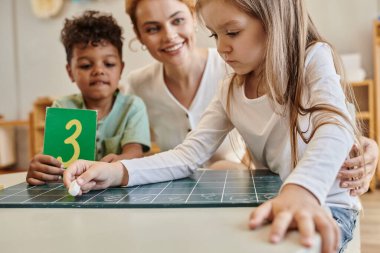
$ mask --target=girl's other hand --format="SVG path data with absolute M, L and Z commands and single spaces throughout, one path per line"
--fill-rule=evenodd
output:
M 284 187 L 278 196 L 273 199 L 266 202 L 254 210 L 251 215 L 249 225 L 251 229 L 255 229 L 268 221 L 272 222 L 270 236 L 270 242 L 276 243 L 282 240 L 288 229 L 299 229 L 301 244 L 307 247 L 312 246 L 314 237 L 316 231 L 320 233 L 322 241 L 322 253 L 335 253 L 339 244 L 340 232 L 337 224 L 328 211 L 321 207 L 317 199 L 309 191 L 302 187 L 294 184 L 289 184 Z

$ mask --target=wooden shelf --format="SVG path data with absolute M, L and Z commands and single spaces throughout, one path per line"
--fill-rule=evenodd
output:
M 350 84 L 354 87 L 364 87 L 368 86 L 368 82 L 371 82 L 371 80 L 367 80 L 369 79 L 365 80 L 364 80 L 360 82 L 353 82 Z
M 4 117 L 0 117 L 0 155 L 0 169 L 12 167 L 17 163 L 16 138 L 16 133 L 14 128 L 22 126 L 28 129 L 29 123 L 27 120 L 5 120 Z
M 26 120 L 16 120 L 10 121 L 0 120 L 0 126 L 28 126 L 29 124 L 30 123 Z
M 374 88 L 373 81 L 368 79 L 369 80 L 364 80 L 360 82 L 355 82 L 351 83 L 357 103 L 356 114 L 356 119 L 361 121 L 364 135 L 374 140 L 376 136 L 375 121 L 375 113 Z M 376 178 L 371 182 L 370 189 L 375 191 L 376 185 Z
M 375 128 L 374 133 L 375 131 L 375 137 L 374 137 L 377 143 L 380 144 L 380 121 L 379 123 L 380 115 L 380 22 L 379 20 L 375 20 L 373 24 L 373 52 L 374 70 L 373 68 L 374 76 L 374 90 L 373 90 L 375 118 Z M 377 180 L 380 181 L 380 164 L 378 164 L 377 173 Z
M 46 107 L 51 106 L 55 98 L 49 97 L 41 97 L 36 100 L 33 105 L 33 109 L 29 116 L 30 132 L 30 157 L 32 157 L 39 153 L 41 153 L 43 149 L 43 144 L 45 124 Z
M 360 112 L 356 114 L 356 117 L 361 120 L 367 120 L 371 119 L 370 113 L 368 112 Z
M 42 123 L 38 123 L 35 127 L 35 131 L 36 130 L 44 131 L 45 127 L 45 124 L 41 122 Z
M 364 122 L 367 128 L 365 132 L 367 137 L 375 139 L 375 114 L 374 99 L 373 95 L 374 95 L 373 81 L 368 79 L 360 82 L 355 82 L 351 83 L 354 91 L 355 97 L 357 101 L 357 105 L 356 112 L 357 110 L 356 117 L 357 119 Z

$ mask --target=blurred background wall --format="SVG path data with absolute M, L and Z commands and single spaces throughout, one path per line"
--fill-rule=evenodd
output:
M 58 39 L 64 18 L 79 14 L 87 9 L 94 9 L 112 13 L 124 29 L 125 42 L 124 47 L 124 60 L 126 64 L 123 79 L 129 71 L 147 64 L 154 60 L 145 52 L 140 50 L 140 46 L 137 41 L 133 45 L 139 52 L 131 52 L 128 47 L 128 42 L 134 37 L 129 19 L 124 11 L 124 0 L 64 0 L 64 7 L 57 16 L 46 19 L 37 18 L 33 13 L 30 1 L 24 0 L 0 0 L 0 114 L 4 115 L 6 120 L 26 119 L 32 108 L 33 102 L 40 96 L 60 96 L 77 92 L 75 85 L 70 82 L 65 70 L 65 55 L 63 47 Z M 369 77 L 373 77 L 372 58 L 372 21 L 377 18 L 379 12 L 380 0 L 306 0 L 309 11 L 320 31 L 337 49 L 339 53 L 360 53 L 362 57 L 362 65 Z M 198 44 L 202 46 L 214 46 L 214 41 L 208 38 L 208 32 L 201 29 L 198 33 Z M 18 145 L 23 153 L 28 147 L 25 143 L 26 133 L 18 133 Z

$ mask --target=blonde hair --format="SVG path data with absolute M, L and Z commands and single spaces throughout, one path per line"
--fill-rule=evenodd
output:
M 359 137 L 361 134 L 360 128 L 350 122 L 350 119 L 336 108 L 327 104 L 320 104 L 305 108 L 301 103 L 302 96 L 307 88 L 305 84 L 305 75 L 304 70 L 306 51 L 309 47 L 318 42 L 323 42 L 327 43 L 318 32 L 307 11 L 303 0 L 229 0 L 228 3 L 232 4 L 245 13 L 252 17 L 260 20 L 267 35 L 267 49 L 265 53 L 265 61 L 258 74 L 260 78 L 260 83 L 265 85 L 264 89 L 271 102 L 277 114 L 284 115 L 289 111 L 289 118 L 292 158 L 292 166 L 295 167 L 298 161 L 297 134 L 307 143 L 311 140 L 318 128 L 326 124 L 336 124 L 342 126 L 344 125 L 338 120 L 331 117 L 338 115 L 351 125 L 355 133 L 356 139 L 359 143 Z M 315 126 L 312 130 L 309 138 L 305 137 L 306 131 L 302 131 L 299 126 L 298 115 L 310 115 L 317 112 L 324 112 L 315 116 Z M 228 113 L 230 110 L 233 87 L 236 85 L 242 85 L 245 81 L 248 75 L 240 75 L 234 74 L 231 80 L 228 93 L 227 108 Z M 341 85 L 348 101 L 354 104 L 356 104 L 351 87 L 341 77 Z M 343 77 L 344 75 L 343 67 L 333 47 L 330 45 L 337 74 Z M 212 0 L 198 0 L 196 7 L 198 14 L 202 6 Z
M 137 20 L 136 11 L 138 4 L 142 0 L 125 0 L 125 8 L 126 12 L 130 17 L 131 21 L 136 32 L 138 34 L 137 24 Z M 189 9 L 191 13 L 194 13 L 195 11 L 195 4 L 196 0 L 177 0 L 180 2 L 184 3 Z

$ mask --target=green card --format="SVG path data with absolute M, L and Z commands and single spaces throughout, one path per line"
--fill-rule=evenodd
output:
M 78 159 L 93 160 L 95 159 L 95 145 L 97 116 L 97 112 L 93 110 L 70 109 L 62 108 L 56 108 L 48 107 L 46 113 L 45 126 L 44 141 L 43 154 L 50 155 L 60 160 L 66 169 L 70 164 Z

